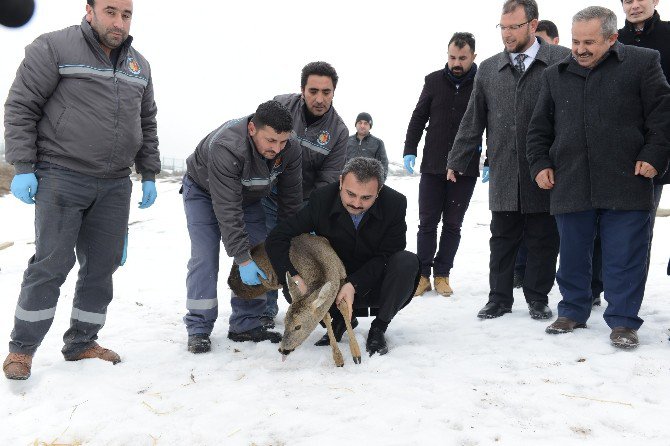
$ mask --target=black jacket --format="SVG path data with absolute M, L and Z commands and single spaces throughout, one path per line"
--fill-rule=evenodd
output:
M 542 89 L 527 133 L 527 154 L 532 179 L 544 168 L 554 168 L 555 185 L 550 193 L 551 214 L 557 214 L 583 211 L 592 209 L 647 210 L 653 209 L 653 180 L 634 174 L 636 160 L 646 161 L 663 174 L 670 155 L 670 143 L 665 129 L 670 121 L 670 88 L 662 72 L 658 52 L 626 45 L 616 42 L 603 60 L 591 70 L 582 67 L 571 57 L 545 70 Z
M 339 194 L 339 183 L 334 183 L 313 191 L 307 205 L 295 215 L 278 224 L 271 232 L 265 242 L 265 247 L 273 267 L 279 279 L 283 282 L 287 271 L 292 275 L 298 274 L 289 258 L 289 246 L 292 238 L 304 233 L 313 232 L 328 239 L 333 248 L 344 264 L 347 274 L 346 280 L 354 286 L 356 293 L 354 308 L 367 308 L 375 304 L 368 299 L 369 292 L 381 283 L 385 270 L 387 259 L 392 255 L 405 249 L 407 227 L 405 221 L 407 202 L 405 196 L 387 186 L 383 187 L 374 203 L 365 214 L 356 230 L 349 213 L 343 206 Z
M 655 11 L 652 17 L 645 22 L 643 30 L 639 33 L 635 31 L 635 25 L 626 20 L 625 25 L 619 32 L 618 40 L 624 44 L 653 49 L 659 51 L 661 56 L 661 65 L 667 81 L 670 83 L 670 22 L 661 20 L 657 11 Z M 653 180 L 657 184 L 670 184 L 670 172 L 666 172 L 664 176 L 658 176 Z
M 409 123 L 407 130 L 403 156 L 410 154 L 417 155 L 417 148 L 427 122 L 425 142 L 420 170 L 423 173 L 446 175 L 448 153 L 451 149 L 462 118 L 466 110 L 473 87 L 477 67 L 474 63 L 458 88 L 448 75 L 447 68 L 428 74 L 418 101 Z M 475 177 L 479 176 L 479 159 L 473 157 L 463 175 Z M 481 139 L 477 145 L 481 146 Z

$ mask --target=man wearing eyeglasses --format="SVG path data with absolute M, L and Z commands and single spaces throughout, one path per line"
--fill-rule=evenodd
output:
M 549 66 L 569 56 L 570 52 L 567 48 L 547 44 L 534 36 L 538 22 L 538 7 L 535 0 L 506 0 L 503 5 L 499 27 L 505 50 L 481 63 L 475 81 L 474 89 L 447 162 L 447 175 L 449 180 L 458 181 L 457 173 L 464 172 L 473 157 L 479 156 L 478 143 L 485 129 L 490 169 L 489 207 L 492 212 L 489 273 L 490 291 L 487 304 L 477 314 L 482 319 L 497 318 L 511 311 L 513 300 L 513 274 L 515 257 L 522 239 L 528 248 L 528 257 L 523 290 L 532 319 L 547 319 L 553 315 L 548 306 L 548 294 L 554 283 L 559 240 L 554 218 L 549 213 L 549 194 L 537 186 L 531 177 L 526 156 L 526 131 L 540 90 L 542 73 Z

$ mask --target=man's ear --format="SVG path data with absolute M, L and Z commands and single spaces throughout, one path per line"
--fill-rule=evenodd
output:
M 88 23 L 91 23 L 93 16 L 93 9 L 87 2 L 86 7 L 86 15 L 85 17 Z
M 255 125 L 251 120 L 248 124 L 248 131 L 250 136 L 254 136 L 256 133 L 256 129 Z
M 342 175 L 339 175 L 339 190 L 342 190 Z

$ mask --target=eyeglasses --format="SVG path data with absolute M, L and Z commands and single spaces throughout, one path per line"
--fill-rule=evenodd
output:
M 504 26 L 500 24 L 496 25 L 496 27 L 503 31 L 509 30 L 514 31 L 519 29 L 523 26 L 530 23 L 533 20 L 530 20 L 523 23 L 515 25 Z

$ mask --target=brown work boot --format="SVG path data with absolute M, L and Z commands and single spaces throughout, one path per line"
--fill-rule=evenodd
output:
M 575 328 L 586 328 L 586 324 L 577 322 L 565 317 L 558 317 L 554 322 L 545 329 L 545 332 L 551 334 L 559 334 L 568 333 L 572 332 Z
M 614 327 L 610 335 L 611 344 L 617 348 L 626 349 L 632 349 L 638 347 L 639 341 L 636 330 L 631 328 L 621 327 Z
M 449 277 L 445 276 L 435 276 L 434 281 L 435 291 L 439 294 L 446 297 L 453 295 L 453 290 L 450 286 L 449 281 Z
M 24 380 L 30 377 L 31 371 L 32 357 L 31 355 L 16 353 L 9 353 L 3 364 L 3 370 L 7 379 L 20 380 Z
M 73 356 L 67 356 L 64 358 L 68 361 L 75 361 L 85 359 L 98 358 L 107 361 L 111 362 L 114 364 L 121 362 L 120 356 L 115 352 L 111 350 L 104 348 L 100 346 L 94 342 L 94 344 L 86 350 L 77 355 Z
M 428 291 L 432 290 L 431 284 L 429 278 L 426 276 L 422 275 L 415 291 L 414 295 L 415 297 L 423 295 L 426 291 Z

